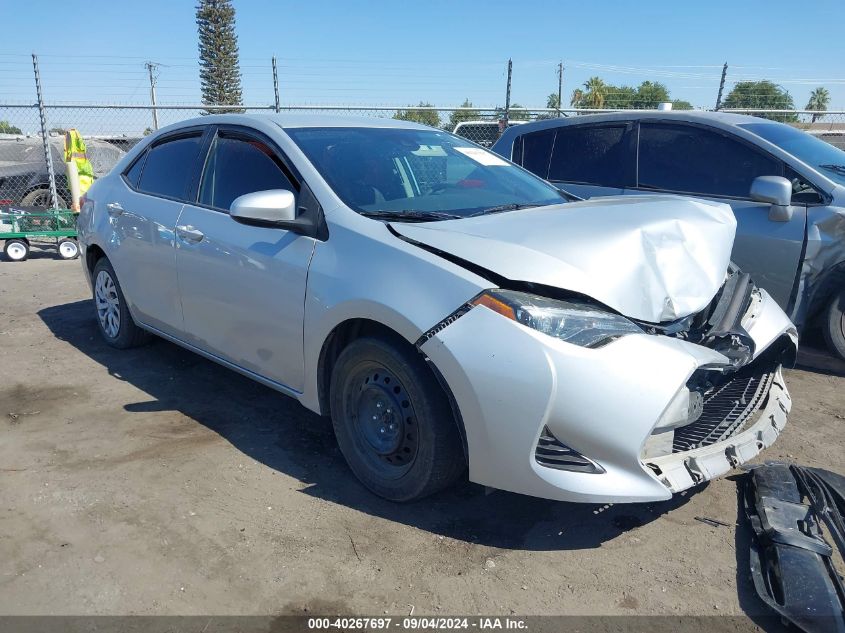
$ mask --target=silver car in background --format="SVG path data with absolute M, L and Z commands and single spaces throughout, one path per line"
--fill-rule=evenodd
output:
M 396 501 L 416 499 L 447 486 L 469 469 L 469 479 L 484 485 L 552 499 L 592 502 L 656 501 L 725 473 L 771 444 L 783 428 L 791 404 L 780 369 L 795 358 L 796 330 L 772 298 L 729 262 L 737 222 L 725 204 L 663 196 L 569 203 L 553 186 L 496 155 L 445 132 L 404 121 L 231 115 L 201 117 L 161 130 L 134 147 L 110 175 L 97 181 L 87 195 L 79 220 L 83 267 L 92 288 L 97 321 L 104 339 L 117 349 L 139 345 L 153 333 L 294 397 L 311 410 L 331 417 L 339 446 L 354 474 L 374 493 Z
M 492 150 L 576 195 L 586 198 L 599 196 L 673 194 L 690 195 L 730 204 L 738 224 L 732 259 L 777 301 L 801 330 L 814 325 L 822 330 L 831 350 L 845 360 L 845 151 L 789 125 L 741 114 L 688 111 L 625 111 L 532 122 L 505 131 Z

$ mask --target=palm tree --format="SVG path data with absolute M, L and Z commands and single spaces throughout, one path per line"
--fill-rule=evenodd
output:
M 819 111 L 826 111 L 830 101 L 830 95 L 828 90 L 823 87 L 818 87 L 812 91 L 808 102 L 806 106 L 806 110 Z M 818 114 L 812 114 L 812 123 L 816 122 L 817 119 L 822 117 L 824 115 Z
M 582 90 L 576 88 L 572 93 L 570 100 L 570 107 L 581 107 L 584 94 Z
M 607 86 L 604 81 L 598 77 L 591 77 L 584 85 L 586 92 L 584 96 L 584 107 L 596 109 L 604 108 Z

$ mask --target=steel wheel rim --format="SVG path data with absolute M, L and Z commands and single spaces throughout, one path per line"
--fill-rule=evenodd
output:
M 25 246 L 17 242 L 11 244 L 6 246 L 6 252 L 10 259 L 18 261 L 24 258 L 26 254 L 26 250 Z
M 78 252 L 78 247 L 74 242 L 70 241 L 65 241 L 59 244 L 59 248 L 60 254 L 64 257 L 68 259 L 75 257 Z
M 352 419 L 353 439 L 370 467 L 381 476 L 388 479 L 397 479 L 405 475 L 412 467 L 418 453 L 418 432 L 416 415 L 405 387 L 393 373 L 374 363 L 367 363 L 356 371 L 348 384 L 348 411 Z
M 107 271 L 101 270 L 98 274 L 95 283 L 95 301 L 99 322 L 104 333 L 110 338 L 116 338 L 119 332 L 120 326 L 120 305 L 116 286 L 111 276 Z

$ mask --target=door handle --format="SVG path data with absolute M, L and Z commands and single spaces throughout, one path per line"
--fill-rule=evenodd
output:
M 122 206 L 117 202 L 112 202 L 106 204 L 107 211 L 109 215 L 113 217 L 117 217 L 123 214 L 124 210 Z
M 184 240 L 187 241 L 196 243 L 201 241 L 204 237 L 204 235 L 201 231 L 190 225 L 180 225 L 176 227 L 177 235 Z

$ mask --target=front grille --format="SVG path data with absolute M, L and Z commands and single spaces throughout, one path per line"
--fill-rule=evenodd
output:
M 710 445 L 724 440 L 739 432 L 754 413 L 761 408 L 770 389 L 775 374 L 774 370 L 738 374 L 730 380 L 703 393 L 703 410 L 701 415 L 694 423 L 675 429 L 673 441 L 673 453 L 682 452 Z
M 603 473 L 605 469 L 564 444 L 554 436 L 548 427 L 544 426 L 535 451 L 535 458 L 538 463 L 547 467 L 562 470 L 591 473 Z

